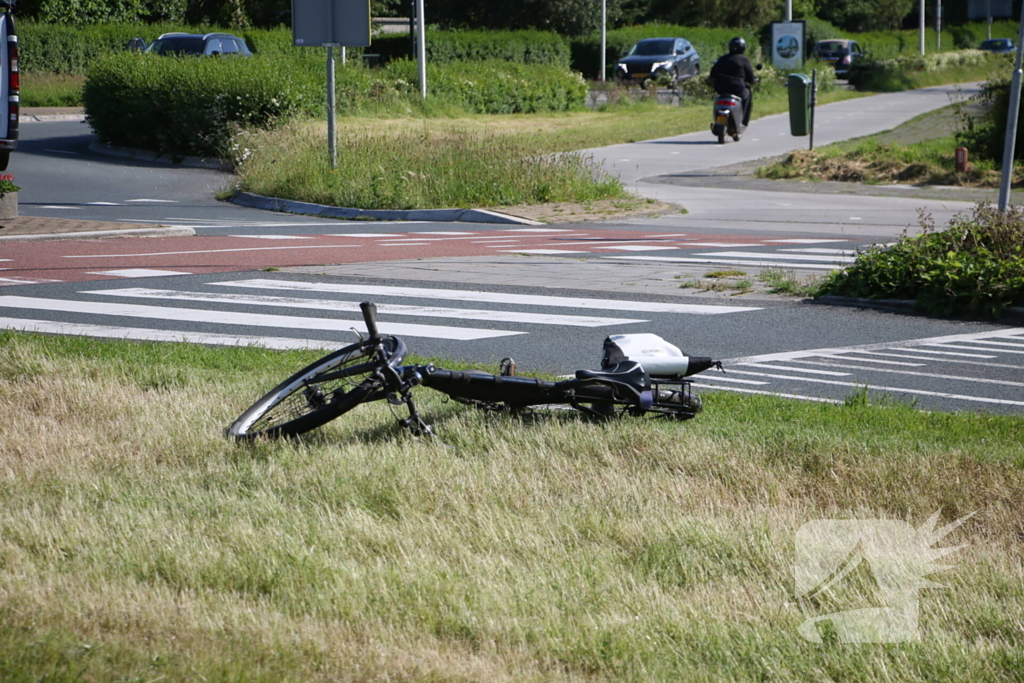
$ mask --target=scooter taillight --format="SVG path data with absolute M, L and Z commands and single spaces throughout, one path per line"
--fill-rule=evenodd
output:
M 716 106 L 732 106 L 736 104 L 736 100 L 727 99 L 725 100 L 719 100 L 715 102 Z

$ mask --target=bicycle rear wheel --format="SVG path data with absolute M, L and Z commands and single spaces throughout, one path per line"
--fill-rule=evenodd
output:
M 361 403 L 383 398 L 385 393 L 380 378 L 373 376 L 384 361 L 396 367 L 404 358 L 407 349 L 401 339 L 394 337 L 383 337 L 382 342 L 384 359 L 374 358 L 374 348 L 361 344 L 354 344 L 335 351 L 301 370 L 280 384 L 245 411 L 228 429 L 228 435 L 237 440 L 251 440 L 258 437 L 273 437 L 297 435 L 314 429 L 350 410 Z

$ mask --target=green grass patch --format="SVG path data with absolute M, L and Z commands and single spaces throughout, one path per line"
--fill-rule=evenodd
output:
M 82 88 L 85 76 L 70 74 L 32 73 L 21 73 L 21 107 L 82 107 Z
M 827 674 L 852 681 L 1009 680 L 1022 667 L 1024 590 L 1020 581 L 1024 421 L 1015 417 L 920 412 L 906 405 L 800 403 L 769 397 L 711 394 L 700 417 L 684 423 L 627 419 L 599 425 L 562 413 L 519 418 L 481 412 L 419 392 L 425 413 L 448 446 L 406 438 L 382 404 L 366 406 L 297 441 L 242 446 L 223 439 L 222 431 L 250 402 L 315 354 L 81 340 L 5 332 L 0 339 L 0 496 L 0 678 L 7 680 L 244 680 L 248 681 L 395 680 L 812 680 Z M 921 591 L 920 641 L 892 646 L 814 645 L 796 635 L 804 616 L 793 604 L 794 537 L 801 524 L 821 518 L 891 518 L 919 525 L 938 508 L 944 521 L 979 512 L 942 545 L 968 545 L 943 562 L 957 567 L 934 577 L 949 587 Z
M 946 84 L 988 80 L 998 73 L 1006 71 L 1011 66 L 1010 55 L 994 55 L 978 50 L 961 50 L 957 51 L 932 53 L 924 55 L 903 55 L 889 59 L 877 59 L 867 58 L 853 62 L 848 73 L 848 82 L 859 89 L 880 92 L 899 91 Z
M 843 271 L 834 273 L 823 282 L 817 293 L 864 298 L 912 299 L 920 311 L 941 315 L 963 314 L 999 318 L 1007 306 L 1024 306 L 1024 210 L 1012 207 L 1005 214 L 988 205 L 978 205 L 972 215 L 958 215 L 945 230 L 936 230 L 930 222 L 922 222 L 922 234 L 902 237 L 894 246 L 873 248 L 858 255 L 857 260 Z

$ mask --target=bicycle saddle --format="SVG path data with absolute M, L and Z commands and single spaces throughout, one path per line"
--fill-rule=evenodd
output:
M 582 370 L 576 371 L 575 376 L 577 380 L 588 380 L 603 381 L 630 386 L 638 392 L 643 391 L 649 388 L 649 379 L 647 373 L 640 364 L 635 361 L 623 361 L 608 369 L 600 371 Z

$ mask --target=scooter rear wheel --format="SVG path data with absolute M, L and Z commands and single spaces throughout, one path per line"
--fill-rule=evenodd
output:
M 722 131 L 717 134 L 718 144 L 724 144 L 725 142 L 725 133 L 723 129 Z

